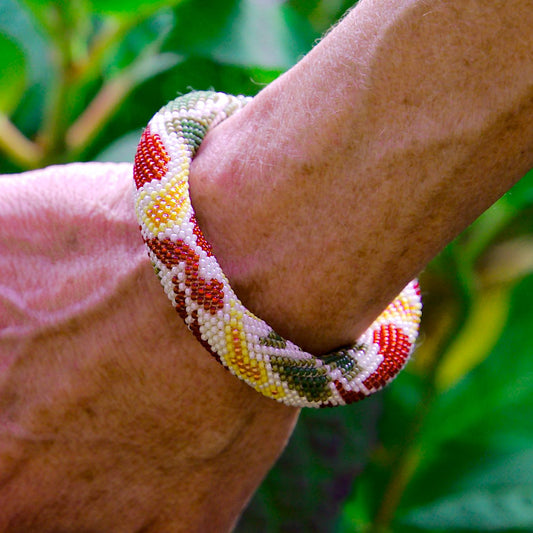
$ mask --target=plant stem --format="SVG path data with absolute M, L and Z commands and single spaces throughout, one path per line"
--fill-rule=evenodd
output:
M 137 23 L 137 18 L 132 18 L 125 20 L 120 20 L 109 18 L 105 19 L 103 24 L 96 35 L 92 39 L 87 55 L 84 61 L 77 66 L 77 80 L 83 83 L 87 83 L 97 78 L 101 75 L 106 58 L 110 51 L 114 50 L 123 38 L 126 33 Z
M 0 113 L 0 149 L 7 155 L 10 160 L 23 168 L 37 168 L 43 153 L 41 147 L 27 138 L 6 116 Z
M 131 81 L 127 75 L 123 75 L 116 77 L 104 85 L 97 94 L 86 109 L 69 129 L 66 135 L 66 145 L 69 151 L 69 158 L 74 159 L 87 147 L 99 131 L 105 124 L 131 89 L 132 85 Z
M 397 509 L 405 492 L 419 465 L 421 448 L 420 439 L 421 431 L 437 395 L 436 378 L 440 363 L 444 360 L 448 351 L 454 340 L 463 327 L 471 305 L 471 293 L 472 289 L 471 276 L 471 271 L 467 271 L 464 264 L 458 263 L 460 254 L 453 247 L 444 252 L 450 254 L 449 260 L 454 264 L 450 266 L 450 271 L 456 274 L 453 281 L 455 286 L 458 291 L 459 311 L 453 325 L 448 331 L 446 335 L 437 346 L 426 375 L 422 397 L 407 429 L 403 440 L 394 462 L 394 469 L 385 488 L 381 502 L 375 514 L 374 520 L 367 533 L 384 533 L 389 531 Z
M 68 127 L 70 94 L 75 70 L 74 59 L 72 53 L 72 37 L 76 29 L 68 26 L 75 23 L 69 20 L 64 8 L 57 4 L 50 13 L 49 30 L 53 47 L 53 60 L 55 64 L 56 73 L 55 77 L 56 82 L 50 93 L 44 123 L 37 137 L 43 148 L 43 158 L 42 163 L 46 165 L 54 162 L 61 161 L 62 156 L 65 152 L 65 133 Z
M 423 397 L 413 418 L 405 438 L 394 463 L 394 470 L 385 489 L 380 505 L 376 512 L 374 520 L 367 533 L 383 533 L 388 531 L 402 497 L 419 464 L 420 450 L 417 438 L 432 403 L 434 395 L 434 388 L 428 387 Z
M 58 76 L 58 80 L 55 90 L 53 90 L 47 113 L 47 117 L 43 128 L 38 137 L 43 147 L 44 151 L 42 165 L 50 164 L 61 160 L 66 148 L 65 139 L 65 133 L 68 126 L 68 110 L 69 82 L 65 72 L 61 72 Z

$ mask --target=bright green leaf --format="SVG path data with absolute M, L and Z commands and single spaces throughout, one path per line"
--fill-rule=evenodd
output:
M 528 324 L 533 324 L 533 275 L 518 284 L 512 292 L 508 318 L 490 355 L 445 393 L 425 385 L 430 375 L 402 374 L 387 392 L 383 423 L 380 432 L 380 449 L 375 454 L 371 465 L 356 482 L 353 493 L 346 505 L 342 523 L 346 532 L 355 524 L 369 524 L 379 516 L 382 522 L 391 523 L 391 531 L 409 531 L 416 526 L 424 531 L 480 530 L 525 529 L 531 528 L 533 472 L 533 411 L 533 341 Z M 485 324 L 477 326 L 481 346 L 487 333 Z M 425 400 L 416 400 L 416 390 L 426 391 Z M 475 333 L 471 330 L 468 342 L 475 347 Z M 406 398 L 415 398 L 415 405 Z
M 510 298 L 508 289 L 504 286 L 497 286 L 480 292 L 474 299 L 471 310 L 463 327 L 448 350 L 444 359 L 437 370 L 436 379 L 436 385 L 439 390 L 446 389 L 455 383 L 473 368 L 487 357 L 501 335 L 507 316 Z M 483 335 L 479 335 L 481 331 L 485 331 Z
M 443 440 L 463 435 L 475 425 L 478 432 L 478 427 L 488 423 L 493 427 L 498 426 L 503 432 L 506 427 L 507 410 L 518 409 L 533 397 L 533 337 L 527 324 L 533 324 L 533 304 L 531 298 L 533 287 L 533 275 L 520 282 L 512 293 L 511 306 L 508 320 L 500 338 L 488 359 L 465 378 L 461 383 L 439 398 L 435 406 L 434 414 L 428 421 L 424 438 L 431 440 Z M 480 327 L 479 336 L 485 336 L 485 330 Z M 497 413 L 505 413 L 505 417 L 498 418 Z M 474 436 L 479 439 L 479 433 Z
M 290 68 L 297 60 L 298 56 L 307 51 L 308 43 L 302 41 L 292 27 L 297 18 L 289 10 L 282 5 L 271 3 L 259 3 L 248 1 L 242 1 L 232 19 L 223 39 L 214 45 L 212 49 L 213 56 L 221 62 L 230 63 L 259 65 L 271 68 Z
M 49 20 L 51 11 L 55 10 L 54 2 L 51 0 L 22 0 L 21 4 L 23 4 L 31 11 L 34 18 L 38 22 L 42 29 L 47 31 L 49 28 Z
M 526 324 L 533 324 L 533 306 L 531 302 L 533 287 L 533 275 L 518 285 L 512 294 L 509 318 L 498 342 L 489 357 L 452 389 L 436 398 L 419 435 L 420 464 L 402 501 L 401 511 L 405 512 L 410 524 L 431 529 L 453 529 L 467 528 L 467 518 L 472 525 L 481 530 L 491 523 L 494 530 L 501 528 L 526 528 L 531 526 L 532 509 L 533 467 L 533 416 L 533 339 Z M 493 517 L 491 509 L 499 509 L 500 520 Z M 481 326 L 478 333 L 482 337 L 489 333 Z
M 16 107 L 25 88 L 26 82 L 26 59 L 23 50 L 12 40 L 1 34 L 0 35 L 0 71 L 2 74 L 2 83 L 0 83 L 0 111 L 6 114 L 8 114 Z
M 504 197 L 504 200 L 516 208 L 521 209 L 525 207 L 533 205 L 533 170 L 524 176 Z
M 0 17 L 0 33 L 12 40 L 16 41 L 21 49 L 22 49 L 27 60 L 28 80 L 30 84 L 37 81 L 42 82 L 50 77 L 51 72 L 50 63 L 50 59 L 47 54 L 46 43 L 40 31 L 38 26 L 27 10 L 22 8 L 15 0 L 1 0 Z
M 142 17 L 154 13 L 160 9 L 165 8 L 172 7 L 184 0 L 155 0 L 151 1 L 141 0 L 87 0 L 95 13 L 108 15 L 110 14 L 130 17 L 128 16 Z

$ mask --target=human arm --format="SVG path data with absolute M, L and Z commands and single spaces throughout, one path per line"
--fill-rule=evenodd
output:
M 531 67 L 527 53 L 532 48 L 523 27 L 531 28 L 528 2 L 507 2 L 506 9 L 518 28 L 499 64 L 509 76 L 498 84 L 501 108 L 474 103 L 485 94 L 469 84 L 478 79 L 456 75 L 442 91 L 452 62 L 469 50 L 477 57 L 471 42 L 463 43 L 457 17 L 475 27 L 484 10 L 495 11 L 499 5 L 465 2 L 452 13 L 444 2 L 364 2 L 296 68 L 264 91 L 249 108 L 211 132 L 196 162 L 191 179 L 194 203 L 201 224 L 240 297 L 281 332 L 317 351 L 352 340 L 364 325 L 352 327 L 358 316 L 369 322 L 433 253 L 531 166 Z M 105 215 L 107 208 L 79 220 L 79 230 L 92 225 L 98 252 L 107 254 L 114 248 L 98 246 L 103 220 L 135 246 L 124 248 L 124 269 L 105 273 L 113 283 L 106 285 L 99 269 L 89 293 L 107 286 L 97 312 L 75 307 L 74 329 L 63 324 L 21 338 L 18 357 L 3 383 L 4 449 L 3 489 L 16 507 L 2 506 L 0 513 L 31 511 L 43 522 L 54 501 L 74 520 L 96 520 L 101 530 L 125 529 L 124 516 L 135 526 L 163 532 L 175 519 L 177 528 L 223 530 L 231 524 L 286 440 L 296 413 L 260 396 L 221 369 L 181 326 L 150 269 L 132 218 L 126 225 Z M 424 43 L 435 38 L 431 62 L 419 57 L 426 48 L 415 46 L 417 36 Z M 72 344 L 82 348 L 75 361 L 85 360 L 83 373 L 71 360 Z M 491 16 L 480 39 L 489 39 L 498 20 Z M 458 46 L 440 57 L 451 34 Z M 35 218 L 34 230 L 44 232 L 47 224 Z M 496 119 L 506 116 L 516 121 L 512 128 Z M 500 56 L 493 46 L 487 68 Z M 457 114 L 468 119 L 456 132 Z M 39 247 L 54 252 L 54 239 Z M 434 15 L 430 32 L 422 23 Z M 79 506 L 63 505 L 69 495 Z M 417 77 L 423 62 L 425 84 Z M 473 203 L 463 199 L 480 190 Z M 489 176 L 482 189 L 479 175 Z M 192 386 L 200 375 L 203 387 Z M 401 100 L 416 93 L 419 100 Z M 115 196 L 102 197 L 103 206 Z M 92 266 L 92 252 L 84 255 Z
M 192 195 L 198 218 L 221 263 L 244 303 L 283 335 L 311 351 L 323 352 L 352 342 L 398 292 L 446 244 L 533 166 L 533 65 L 530 52 L 533 45 L 533 4 L 529 1 L 496 2 L 468 1 L 457 5 L 444 1 L 370 1 L 362 1 L 318 46 L 295 67 L 261 92 L 247 108 L 221 125 L 206 140 L 193 168 Z

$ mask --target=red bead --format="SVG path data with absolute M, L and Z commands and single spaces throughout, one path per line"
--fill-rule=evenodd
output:
M 167 165 L 170 159 L 166 152 L 161 140 L 157 134 L 152 135 L 148 126 L 142 134 L 138 149 L 135 156 L 133 174 L 137 189 L 141 188 L 144 184 L 155 179 L 160 180 L 166 173 L 168 169 Z

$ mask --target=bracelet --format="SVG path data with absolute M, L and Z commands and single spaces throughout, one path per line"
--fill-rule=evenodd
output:
M 354 345 L 320 356 L 314 356 L 276 334 L 266 323 L 247 310 L 237 298 L 196 221 L 189 195 L 188 179 L 191 162 L 207 132 L 226 118 L 242 109 L 252 99 L 211 92 L 194 92 L 171 101 L 152 118 L 142 135 L 135 158 L 133 174 L 135 183 L 135 207 L 142 235 L 155 270 L 168 297 L 188 327 L 206 349 L 232 373 L 266 396 L 291 406 L 325 407 L 348 404 L 366 397 L 391 381 L 407 361 L 414 347 L 421 315 L 421 300 L 418 282 L 413 280 L 360 337 Z

